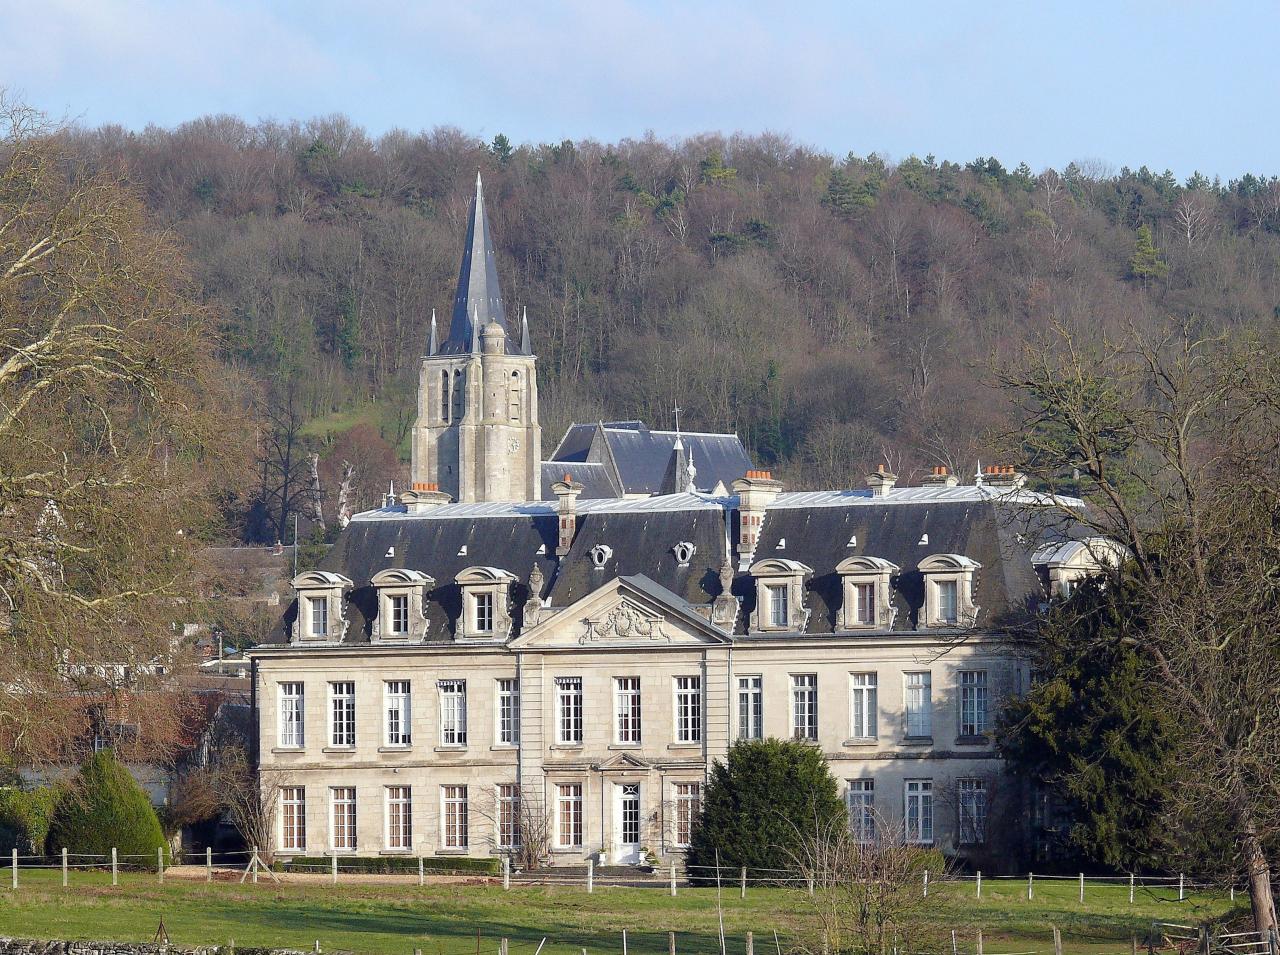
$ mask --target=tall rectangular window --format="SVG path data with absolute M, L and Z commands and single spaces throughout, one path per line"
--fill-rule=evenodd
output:
M 959 841 L 961 844 L 978 845 L 985 843 L 985 829 L 987 809 L 985 780 L 973 778 L 963 778 L 958 780 Z
M 563 745 L 574 745 L 581 744 L 583 740 L 583 702 L 582 679 L 578 677 L 561 677 L 555 679 L 557 706 L 557 743 Z
M 412 809 L 411 786 L 387 786 L 386 791 L 387 848 L 391 850 L 412 850 Z
M 356 833 L 356 787 L 330 787 L 331 807 L 331 848 L 335 850 L 353 850 L 357 848 Z
M 738 677 L 738 739 L 761 739 L 763 735 L 763 699 L 762 676 L 755 675 Z
M 933 843 L 933 803 L 932 780 L 928 779 L 905 780 L 905 819 L 907 840 L 912 843 L 929 844 Z
M 685 743 L 702 742 L 702 697 L 700 676 L 680 676 L 675 678 L 675 732 L 676 742 Z
M 280 791 L 281 823 L 281 849 L 288 851 L 306 851 L 306 814 L 305 787 L 283 787 Z
M 850 831 L 856 840 L 863 843 L 871 843 L 875 837 L 874 781 L 870 779 L 853 779 L 848 781 L 847 797 Z
M 519 713 L 520 699 L 518 681 L 513 678 L 497 679 L 497 716 L 496 738 L 499 745 L 517 745 L 520 740 L 520 717 Z
M 701 786 L 698 782 L 674 783 L 675 812 L 674 842 L 677 847 L 686 847 L 691 843 L 693 831 L 700 814 Z
M 497 788 L 497 806 L 498 810 L 497 827 L 498 847 L 503 848 L 517 848 L 520 844 L 520 793 L 519 786 L 515 784 L 500 784 Z
M 792 676 L 792 735 L 794 739 L 813 740 L 818 739 L 817 698 L 817 674 L 798 674 Z
M 557 848 L 581 848 L 583 835 L 582 802 L 582 787 L 580 783 L 557 784 L 557 819 L 556 834 Z
M 855 610 L 855 618 L 858 625 L 869 626 L 876 623 L 876 584 L 872 582 L 854 584 L 853 588 L 856 605 Z
M 641 702 L 640 681 L 639 677 L 621 677 L 615 679 L 616 739 L 617 744 L 637 744 L 641 742 Z
M 785 628 L 789 626 L 789 589 L 787 584 L 767 585 L 766 590 L 768 598 L 768 606 L 770 626 L 777 628 Z
M 477 633 L 491 633 L 494 628 L 494 595 L 490 592 L 482 592 L 474 595 L 475 627 Z
M 978 736 L 984 734 L 987 728 L 988 694 L 987 689 L 987 670 L 963 670 L 958 673 L 960 688 L 960 735 L 965 736 Z
M 402 635 L 409 632 L 409 599 L 407 594 L 391 595 L 388 599 L 390 614 L 390 632 L 395 635 Z
M 330 682 L 331 722 L 331 747 L 350 747 L 355 745 L 355 683 L 350 681 Z
M 441 746 L 467 746 L 467 713 L 466 680 L 440 680 L 438 684 L 440 707 Z
M 441 787 L 442 797 L 442 842 L 444 847 L 450 849 L 466 849 L 469 844 L 469 817 L 467 786 L 463 785 L 446 785 Z
M 311 635 L 318 637 L 328 635 L 329 627 L 329 617 L 328 596 L 308 598 L 310 613 L 310 625 Z
M 958 581 L 951 580 L 937 582 L 938 606 L 938 619 L 945 623 L 956 623 L 958 619 Z
M 876 673 L 855 673 L 850 675 L 851 685 L 851 737 L 857 739 L 874 739 L 877 735 L 877 691 L 878 677 Z
M 411 698 L 409 681 L 384 681 L 384 693 L 386 713 L 386 745 L 390 747 L 406 747 L 411 745 Z
M 304 685 L 300 682 L 284 682 L 279 684 L 279 746 L 283 748 L 302 748 L 304 744 Z
M 927 737 L 931 735 L 931 675 L 928 671 L 904 673 L 905 712 L 906 718 L 906 736 L 911 737 Z

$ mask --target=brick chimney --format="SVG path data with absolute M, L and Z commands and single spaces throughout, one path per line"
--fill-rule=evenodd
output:
M 437 483 L 431 482 L 414 482 L 410 490 L 403 492 L 399 495 L 399 502 L 406 506 L 407 511 L 411 514 L 424 512 L 452 502 L 450 496 L 446 493 L 440 491 Z
M 558 527 L 558 542 L 555 555 L 562 557 L 569 553 L 576 531 L 576 499 L 584 489 L 584 485 L 575 482 L 570 474 L 566 473 L 562 481 L 555 482 L 550 486 L 557 499 Z
M 1011 465 L 998 465 L 984 468 L 983 481 L 984 485 L 997 488 L 1010 489 L 1019 489 L 1026 483 L 1026 475 L 1018 471 Z
M 958 484 L 958 480 L 956 476 L 950 473 L 946 466 L 936 466 L 932 468 L 932 472 L 924 478 L 922 483 L 926 486 L 945 487 L 953 487 Z
M 740 564 L 744 564 L 755 553 L 764 517 L 768 507 L 783 489 L 782 482 L 772 479 L 771 471 L 763 470 L 748 470 L 745 476 L 733 482 L 732 489 L 739 499 L 738 516 L 738 552 Z
M 882 464 L 877 466 L 876 472 L 866 477 L 868 486 L 875 497 L 883 496 L 894 487 L 897 479 L 896 475 L 888 471 L 886 466 Z

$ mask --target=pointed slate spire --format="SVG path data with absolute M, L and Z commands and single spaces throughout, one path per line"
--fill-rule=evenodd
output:
M 430 326 L 430 333 L 428 355 L 432 356 L 438 353 L 439 347 L 436 312 L 433 307 L 432 312 Z
M 439 349 L 440 354 L 466 354 L 478 350 L 479 329 L 490 322 L 496 322 L 508 332 L 507 353 L 517 353 L 517 345 L 511 341 L 500 290 L 494 246 L 485 208 L 481 175 L 477 173 L 475 194 L 470 207 L 466 240 L 462 258 L 448 336 Z
M 691 473 L 692 462 L 679 434 L 677 434 L 662 482 L 658 493 L 662 495 L 684 493 L 691 489 L 693 475 Z
M 524 355 L 532 355 L 531 339 L 529 331 L 527 313 L 527 306 L 522 309 L 522 325 L 520 353 Z

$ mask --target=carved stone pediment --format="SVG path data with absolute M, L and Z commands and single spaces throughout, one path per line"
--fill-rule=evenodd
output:
M 630 753 L 622 752 L 613 755 L 599 764 L 598 769 L 604 772 L 614 771 L 619 772 L 647 771 L 651 768 L 650 764 L 643 759 Z
M 665 630 L 665 622 L 662 616 L 624 599 L 599 616 L 584 621 L 584 631 L 579 640 L 580 645 L 614 640 L 627 642 L 646 641 L 670 643 L 671 637 Z

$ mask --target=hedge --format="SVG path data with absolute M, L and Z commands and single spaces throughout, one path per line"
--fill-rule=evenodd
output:
M 166 843 L 158 818 L 149 798 L 122 763 L 108 749 L 95 754 L 82 765 L 78 775 L 55 809 L 45 848 L 57 852 L 64 846 L 74 853 L 90 853 L 106 856 L 114 846 L 121 856 L 139 856 L 130 864 L 153 865 L 159 849 L 165 847 Z
M 52 786 L 43 786 L 28 790 L 13 788 L 0 789 L 0 850 L 6 854 L 17 848 L 20 854 L 45 854 L 46 839 L 57 802 L 62 794 L 60 790 Z
M 340 871 L 377 874 L 416 873 L 418 869 L 419 856 L 388 856 L 384 857 L 338 856 Z M 500 860 L 496 858 L 458 857 L 427 857 L 421 857 L 424 871 L 436 873 L 453 873 L 495 875 L 501 874 Z M 292 869 L 331 869 L 333 856 L 296 856 L 285 862 L 277 862 L 273 868 L 285 871 Z

